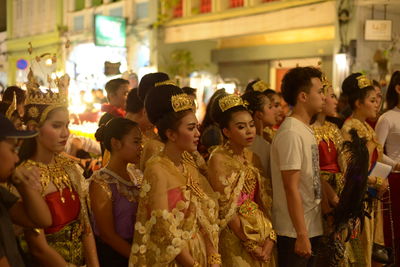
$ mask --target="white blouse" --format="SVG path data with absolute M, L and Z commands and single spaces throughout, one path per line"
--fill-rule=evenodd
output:
M 379 119 L 375 128 L 375 129 L 379 143 L 385 148 L 385 153 L 383 157 L 383 162 L 390 165 L 394 167 L 398 163 L 400 162 L 400 108 L 396 107 L 384 113 Z

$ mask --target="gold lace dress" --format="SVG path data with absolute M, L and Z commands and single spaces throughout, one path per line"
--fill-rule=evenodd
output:
M 40 181 L 42 188 L 42 192 L 45 192 L 49 184 L 53 183 L 58 191 L 43 196 L 50 209 L 53 221 L 53 225 L 44 230 L 47 243 L 61 255 L 67 262 L 80 266 L 85 264 L 83 244 L 83 238 L 85 234 L 91 233 L 91 228 L 88 215 L 87 206 L 87 195 L 88 191 L 87 183 L 82 174 L 82 169 L 72 160 L 60 155 L 56 155 L 54 164 L 44 164 L 30 160 L 25 161 L 20 165 L 28 168 L 34 165 L 40 169 Z M 21 242 L 23 249 L 27 252 L 28 248 L 24 239 L 22 237 Z
M 194 259 L 202 266 L 207 266 L 206 239 L 210 241 L 216 250 L 218 249 L 218 236 L 219 232 L 218 219 L 218 203 L 214 192 L 205 177 L 200 174 L 193 158 L 189 153 L 185 153 L 182 163 L 183 172 L 177 168 L 174 164 L 164 153 L 151 157 L 146 166 L 141 190 L 133 243 L 129 263 L 129 267 L 154 266 L 180 266 L 175 259 L 183 248 L 187 248 Z
M 371 266 L 372 262 L 371 258 L 372 256 L 372 250 L 373 242 L 382 245 L 384 244 L 383 226 L 383 219 L 382 204 L 380 200 L 375 198 L 367 204 L 365 208 L 372 218 L 364 217 L 364 230 L 360 233 L 361 251 L 365 261 L 356 266 Z M 376 162 L 381 160 L 383 152 L 382 147 L 377 140 L 375 132 L 368 123 L 352 118 L 346 120 L 342 128 L 344 140 L 350 140 L 351 138 L 348 132 L 352 129 L 356 129 L 358 134 L 362 138 L 366 138 L 367 142 L 367 146 L 369 153 L 369 157 L 370 169 Z
M 247 149 L 244 152 L 247 163 L 242 163 L 230 150 L 228 145 L 218 146 L 211 154 L 208 163 L 211 183 L 215 189 L 220 188 L 219 192 L 224 191 L 220 194 L 219 201 L 220 210 L 219 212 L 221 232 L 220 236 L 219 249 L 222 259 L 222 266 L 256 267 L 261 266 L 265 267 L 276 266 L 275 251 L 272 252 L 271 259 L 268 263 L 257 260 L 248 253 L 240 239 L 236 235 L 229 227 L 228 224 L 235 215 L 239 217 L 242 229 L 247 239 L 253 241 L 262 246 L 268 237 L 276 241 L 276 235 L 272 227 L 271 219 L 271 209 L 272 199 L 270 194 L 271 190 L 271 186 L 268 182 L 268 180 L 261 177 L 259 169 L 255 167 L 252 162 L 255 161 L 253 152 Z

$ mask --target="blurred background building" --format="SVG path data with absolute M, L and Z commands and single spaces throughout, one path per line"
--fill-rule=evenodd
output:
M 334 84 L 337 92 L 344 77 L 352 71 L 362 71 L 376 79 L 384 81 L 389 71 L 400 68 L 400 0 L 339 0 L 335 1 L 307 0 L 106 0 L 0 0 L 0 85 L 22 84 L 26 80 L 27 69 L 31 66 L 39 80 L 45 82 L 47 73 L 56 76 L 66 72 L 72 77 L 71 90 L 77 92 L 103 88 L 106 81 L 129 71 L 137 73 L 139 78 L 146 73 L 158 70 L 167 72 L 184 83 L 201 89 L 202 99 L 206 99 L 207 91 L 215 88 L 218 84 L 240 90 L 251 80 L 259 78 L 269 81 L 271 88 L 279 91 L 281 79 L 287 70 L 298 65 L 309 65 L 320 66 Z M 31 56 L 27 51 L 30 42 L 35 51 Z M 32 63 L 32 58 L 42 56 L 40 62 Z

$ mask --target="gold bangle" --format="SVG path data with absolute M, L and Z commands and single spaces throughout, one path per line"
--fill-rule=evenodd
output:
M 277 235 L 275 231 L 273 230 L 272 229 L 269 235 L 269 238 L 275 242 L 276 242 L 277 238 Z
M 379 188 L 383 185 L 383 178 L 379 177 L 376 177 L 376 183 L 375 184 L 376 188 L 380 189 Z
M 222 262 L 221 255 L 217 253 L 214 253 L 209 256 L 208 257 L 208 263 L 209 265 L 216 264 L 222 264 Z
M 194 265 L 193 263 L 192 267 L 200 267 L 202 266 L 198 263 L 200 262 L 194 261 Z
M 247 240 L 243 242 L 243 244 L 246 250 L 251 253 L 255 251 L 258 246 L 257 242 L 252 240 Z

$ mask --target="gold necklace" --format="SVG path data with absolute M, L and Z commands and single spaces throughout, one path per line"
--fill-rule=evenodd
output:
M 339 147 L 342 142 L 342 138 L 341 134 L 336 134 L 338 133 L 335 129 L 335 125 L 332 123 L 326 121 L 320 126 L 312 125 L 311 127 L 313 130 L 318 145 L 322 140 L 326 142 L 328 147 L 328 151 L 331 152 L 331 141 L 333 142 L 334 146 Z
M 247 158 L 246 157 L 244 151 L 243 152 L 242 157 L 244 160 L 244 162 L 242 162 L 238 159 L 237 159 L 243 166 L 244 171 L 246 172 L 242 191 L 247 194 L 250 194 L 255 190 L 257 182 L 256 176 L 253 169 L 251 168 Z M 224 147 L 228 152 L 232 158 L 239 157 L 241 157 L 234 154 L 229 141 L 225 143 Z
M 38 167 L 40 171 L 40 181 L 42 189 L 42 197 L 51 182 L 52 182 L 60 194 L 62 203 L 65 203 L 65 199 L 62 194 L 63 189 L 66 187 L 70 190 L 72 199 L 75 200 L 75 195 L 73 192 L 73 186 L 71 180 L 69 176 L 65 170 L 64 167 L 71 164 L 71 160 L 64 158 L 60 156 L 55 156 L 54 163 L 50 164 L 45 164 L 31 160 L 27 160 L 23 165 L 28 168 L 32 166 Z

